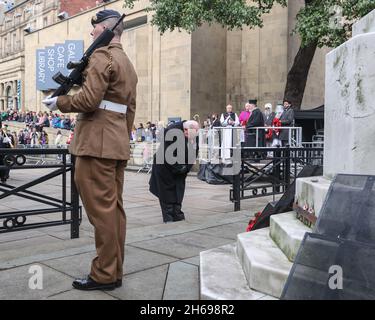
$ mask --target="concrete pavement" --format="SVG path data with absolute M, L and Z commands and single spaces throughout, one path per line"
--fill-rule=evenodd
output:
M 187 221 L 163 225 L 158 201 L 148 190 L 149 175 L 127 171 L 125 175 L 124 199 L 128 223 L 126 248 L 125 275 L 122 288 L 107 292 L 80 292 L 72 288 L 71 284 L 75 277 L 83 277 L 88 273 L 90 264 L 95 254 L 93 229 L 84 212 L 80 232 L 80 239 L 70 240 L 70 226 L 65 226 L 48 228 L 4 234 L 0 234 L 0 300 L 21 299 L 49 299 L 76 300 L 80 299 L 173 300 L 183 299 L 192 300 L 199 299 L 199 252 L 234 242 L 238 233 L 245 232 L 249 220 L 255 213 L 263 208 L 271 198 L 265 198 L 242 202 L 243 212 L 233 212 L 233 205 L 229 200 L 229 185 L 221 186 L 213 186 L 200 181 L 194 176 L 189 176 L 183 208 Z M 12 197 L 0 201 L 0 212 L 29 208 L 40 209 L 44 206 L 24 199 Z M 25 171 L 13 171 L 8 184 L 17 185 L 41 175 L 44 171 L 38 169 Z M 32 189 L 50 196 L 60 196 L 61 178 L 56 178 Z M 43 290 L 33 290 L 29 289 L 29 281 L 32 275 L 29 268 L 36 265 L 43 269 Z M 58 214 L 30 217 L 27 222 L 48 221 L 59 218 Z

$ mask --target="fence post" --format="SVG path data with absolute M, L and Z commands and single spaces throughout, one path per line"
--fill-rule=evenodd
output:
M 273 174 L 275 178 L 275 181 L 282 181 L 281 178 L 281 151 L 279 150 L 273 152 Z M 279 193 L 280 191 L 280 184 L 277 184 L 276 187 L 274 183 L 273 190 L 274 188 L 273 193 Z
M 240 211 L 241 209 L 240 189 L 241 178 L 240 177 L 240 173 L 236 175 L 235 174 L 233 181 L 233 191 L 234 207 L 234 211 Z
M 71 228 L 71 239 L 75 239 L 79 238 L 80 213 L 79 212 L 79 196 L 77 188 L 74 180 L 75 168 L 75 156 L 71 155 L 72 170 L 71 171 L 71 198 L 72 208 L 71 217 L 72 221 Z
M 291 160 L 291 156 L 290 147 L 291 146 L 287 145 L 285 151 L 285 176 L 286 190 L 290 185 L 290 178 Z

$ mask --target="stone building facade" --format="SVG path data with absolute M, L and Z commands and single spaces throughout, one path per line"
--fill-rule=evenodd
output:
M 191 118 L 199 114 L 201 122 L 210 113 L 223 111 L 228 103 L 233 104 L 236 111 L 240 110 L 249 98 L 258 98 L 260 107 L 269 102 L 275 105 L 283 96 L 287 75 L 299 46 L 299 39 L 291 35 L 296 14 L 304 1 L 300 0 L 289 1 L 289 8 L 275 7 L 269 15 L 265 16 L 264 28 L 229 31 L 217 25 L 205 25 L 191 34 L 184 32 L 167 32 L 161 36 L 156 27 L 151 25 L 151 14 L 144 10 L 148 4 L 147 0 L 136 1 L 133 10 L 126 10 L 126 29 L 123 39 L 123 46 L 135 66 L 139 77 L 138 94 L 138 107 L 136 122 L 157 121 L 161 120 L 166 122 L 169 118 Z M 23 105 L 24 109 L 44 110 L 41 100 L 52 91 L 40 92 L 36 90 L 36 50 L 69 40 L 83 40 L 86 48 L 91 44 L 91 29 L 90 20 L 97 10 L 108 8 L 123 11 L 123 0 L 114 0 L 29 34 L 25 38 L 25 57 L 29 62 L 25 69 L 25 100 Z M 305 110 L 324 104 L 324 56 L 328 50 L 318 50 L 312 66 L 303 104 Z
M 14 0 L 12 1 L 3 1 L 0 5 L 4 11 L 0 17 L 0 111 L 10 108 L 22 109 L 23 105 L 23 100 L 25 96 L 25 35 L 31 32 L 45 28 L 57 22 L 59 13 L 66 12 L 70 15 L 74 15 L 82 10 L 86 10 L 96 6 L 98 2 L 97 0 L 79 0 L 75 1 L 57 0 Z M 74 1 L 74 5 L 70 4 Z

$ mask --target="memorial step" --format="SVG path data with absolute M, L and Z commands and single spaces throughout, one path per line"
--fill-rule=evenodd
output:
M 236 245 L 235 243 L 199 253 L 200 255 L 200 284 L 201 288 L 200 292 L 202 300 L 271 300 L 275 298 L 266 295 L 266 294 L 251 290 L 249 286 L 236 252 Z
M 322 177 L 314 177 L 298 178 L 296 181 L 296 187 L 295 200 L 301 208 L 305 207 L 313 209 L 315 213 L 316 217 L 318 217 L 321 209 L 325 200 L 327 194 L 332 181 L 326 178 L 321 176 Z
M 273 297 L 280 298 L 283 289 L 291 269 L 292 264 L 285 255 L 271 238 L 270 235 L 270 228 L 263 229 L 238 235 L 237 250 L 238 256 L 246 277 L 250 288 L 257 291 L 262 292 Z
M 313 230 L 306 226 L 300 221 L 296 217 L 296 212 L 287 212 L 289 213 L 280 214 L 271 216 L 270 223 L 270 236 L 272 239 L 291 262 L 293 262 L 297 254 L 302 241 L 306 232 L 311 232 Z

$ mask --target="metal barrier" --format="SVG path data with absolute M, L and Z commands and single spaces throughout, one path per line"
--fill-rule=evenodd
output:
M 264 144 L 260 145 L 260 137 L 264 135 L 269 129 L 279 134 L 283 131 L 287 131 L 288 143 L 289 147 L 303 147 L 302 138 L 302 127 L 259 127 L 248 130 L 241 127 L 215 127 L 210 129 L 201 129 L 199 133 L 199 157 L 200 161 L 214 163 L 219 163 L 232 157 L 233 150 L 240 149 L 244 151 L 249 150 L 254 148 L 263 149 L 272 147 L 266 145 L 266 141 L 264 138 Z M 254 145 L 250 146 L 246 145 L 246 135 L 250 133 L 253 134 Z M 277 146 L 281 146 L 281 142 L 276 142 Z
M 248 149 L 250 156 L 241 159 L 241 171 L 234 175 L 232 188 L 230 191 L 230 199 L 234 204 L 234 210 L 239 211 L 241 207 L 241 200 L 249 199 L 268 196 L 275 196 L 284 193 L 289 186 L 294 181 L 305 166 L 310 165 L 323 165 L 323 148 L 292 148 L 287 147 L 283 148 L 265 148 L 261 149 L 257 148 Z
M 25 149 L 0 149 L 0 155 L 2 162 L 0 165 L 0 170 L 11 170 L 20 170 L 49 169 L 46 174 L 35 179 L 20 186 L 12 186 L 5 182 L 0 184 L 0 201 L 6 205 L 5 199 L 14 196 L 24 199 L 27 199 L 46 206 L 47 208 L 28 210 L 4 212 L 0 212 L 0 234 L 5 233 L 47 227 L 66 225 L 71 225 L 71 239 L 79 238 L 79 226 L 82 220 L 82 209 L 79 205 L 79 196 L 74 181 L 74 156 L 70 156 L 67 149 L 55 149 L 49 148 L 45 149 L 27 148 Z M 59 176 L 62 178 L 61 200 L 53 197 L 30 190 L 32 188 Z M 28 217 L 33 217 L 41 215 L 55 214 L 60 212 L 62 215 L 60 220 L 32 223 L 27 223 Z M 27 160 L 33 157 L 42 157 L 61 156 L 61 160 L 47 161 L 37 164 L 31 164 Z M 67 176 L 70 171 L 71 180 L 70 201 L 68 201 L 67 192 L 68 187 L 67 182 Z

